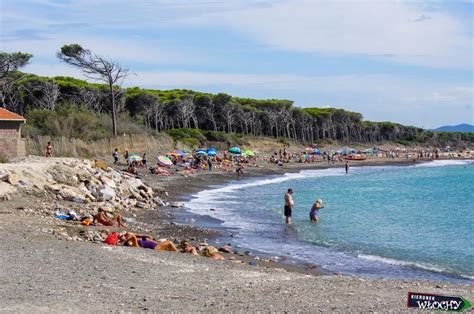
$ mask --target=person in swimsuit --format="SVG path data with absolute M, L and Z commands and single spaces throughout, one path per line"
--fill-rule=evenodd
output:
M 46 149 L 46 151 L 45 156 L 48 157 L 52 157 L 53 153 L 53 147 L 51 143 L 52 142 L 48 142 Z
M 115 216 L 111 219 L 108 218 L 106 213 L 105 212 L 102 208 L 98 208 L 98 213 L 94 216 L 93 223 L 97 222 L 105 226 L 114 226 L 116 221 L 118 223 L 118 227 L 120 228 L 124 228 L 126 227 L 123 222 L 122 216 L 119 214 L 113 215 Z
M 236 171 L 238 180 L 240 180 L 241 175 L 243 175 L 243 172 L 244 166 L 239 163 L 237 165 Z
M 127 246 L 138 247 L 150 249 L 160 251 L 167 251 L 178 252 L 176 246 L 170 241 L 156 242 L 151 236 L 145 235 L 135 234 L 131 232 L 127 232 L 120 237 L 120 240 Z
M 284 212 L 285 220 L 286 224 L 290 224 L 291 222 L 292 209 L 294 205 L 294 202 L 292 198 L 293 190 L 292 188 L 289 188 L 287 192 L 284 197 L 284 204 L 285 202 L 284 208 Z
M 312 223 L 314 223 L 318 221 L 319 219 L 319 210 L 324 207 L 322 205 L 322 200 L 318 198 L 316 202 L 313 205 L 310 211 L 310 212 L 309 216 Z

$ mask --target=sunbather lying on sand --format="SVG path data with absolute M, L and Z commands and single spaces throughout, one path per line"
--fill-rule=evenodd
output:
M 106 213 L 102 208 L 98 208 L 98 213 L 94 216 L 93 223 L 97 222 L 103 225 L 108 226 L 114 226 L 116 221 L 118 223 L 118 227 L 120 228 L 124 228 L 126 227 L 123 222 L 122 216 L 119 214 L 113 215 L 115 216 L 111 219 L 108 218 Z
M 179 246 L 182 253 L 188 253 L 197 256 L 199 255 L 197 251 L 196 247 L 195 247 L 187 241 L 186 240 L 182 240 Z
M 224 256 L 221 255 L 215 247 L 211 246 L 205 246 L 200 252 L 201 255 L 207 257 L 209 257 L 216 260 L 225 260 Z
M 152 237 L 145 235 L 135 234 L 131 232 L 127 232 L 120 237 L 120 239 L 126 247 L 127 246 L 138 247 L 151 249 L 159 251 L 167 251 L 178 252 L 176 246 L 170 241 L 166 241 L 160 242 L 154 241 Z

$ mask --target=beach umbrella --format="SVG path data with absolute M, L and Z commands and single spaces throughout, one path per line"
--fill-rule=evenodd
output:
M 169 152 L 165 154 L 168 156 L 173 156 L 180 157 L 183 156 L 178 153 L 173 152 Z
M 196 150 L 195 153 L 195 155 L 200 156 L 208 156 L 208 153 L 204 150 Z
M 134 154 L 129 154 L 128 161 L 142 161 L 143 159 L 142 157 L 137 154 L 133 153 Z
M 253 157 L 255 156 L 255 153 L 253 151 L 249 150 L 245 150 L 244 153 L 246 156 Z
M 215 156 L 217 155 L 217 151 L 214 149 L 208 149 L 207 152 L 208 156 Z
M 236 154 L 241 154 L 241 149 L 237 147 L 231 147 L 228 151 L 229 153 Z
M 169 157 L 165 156 L 158 156 L 157 158 L 157 162 L 162 165 L 165 166 L 169 166 L 173 165 L 173 163 Z
M 172 151 L 173 153 L 178 155 L 182 157 L 186 155 L 186 154 L 188 154 L 183 151 L 175 149 L 175 150 Z

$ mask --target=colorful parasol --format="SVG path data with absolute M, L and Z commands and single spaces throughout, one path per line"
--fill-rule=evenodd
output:
M 228 151 L 230 152 L 228 153 L 237 154 L 241 154 L 241 149 L 237 147 L 231 147 Z
M 169 166 L 173 165 L 173 163 L 169 157 L 165 156 L 158 156 L 157 158 L 157 162 L 162 165 L 165 166 Z
M 196 150 L 195 153 L 195 155 L 200 156 L 208 156 L 208 155 L 207 151 L 203 150 Z
M 131 154 L 129 154 L 128 161 L 142 161 L 143 159 L 142 157 L 137 154 L 133 153 Z
M 245 149 L 244 154 L 249 157 L 254 157 L 255 155 L 256 154 L 252 151 L 250 150 L 246 150 Z

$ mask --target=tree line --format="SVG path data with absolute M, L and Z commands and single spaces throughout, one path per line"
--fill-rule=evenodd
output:
M 436 138 L 438 133 L 426 131 L 420 128 L 388 122 L 376 122 L 364 121 L 362 114 L 334 108 L 295 108 L 291 100 L 262 100 L 234 97 L 225 93 L 211 94 L 182 89 L 170 90 L 143 89 L 138 87 L 123 88 L 117 83 L 126 77 L 127 71 L 115 63 L 104 64 L 110 72 L 100 74 L 100 69 L 89 69 L 89 75 L 99 75 L 106 84 L 91 83 L 74 78 L 58 76 L 50 78 L 19 72 L 18 68 L 25 64 L 23 57 L 22 63 L 3 77 L 8 77 L 8 83 L 1 85 L 0 101 L 2 106 L 19 114 L 26 115 L 33 110 L 43 110 L 56 111 L 57 107 L 65 104 L 97 114 L 111 114 L 114 120 L 112 135 L 116 134 L 116 116 L 126 116 L 141 124 L 151 132 L 160 132 L 176 129 L 197 129 L 289 139 L 305 143 L 312 143 L 320 141 L 339 141 L 345 143 L 379 143 L 384 141 L 401 142 L 425 142 Z M 60 59 L 69 59 L 73 64 L 78 53 L 82 55 L 80 62 L 89 62 L 89 66 L 95 66 L 96 56 L 78 46 L 68 45 L 57 54 Z M 473 140 L 471 135 L 463 134 L 442 135 L 449 140 Z

